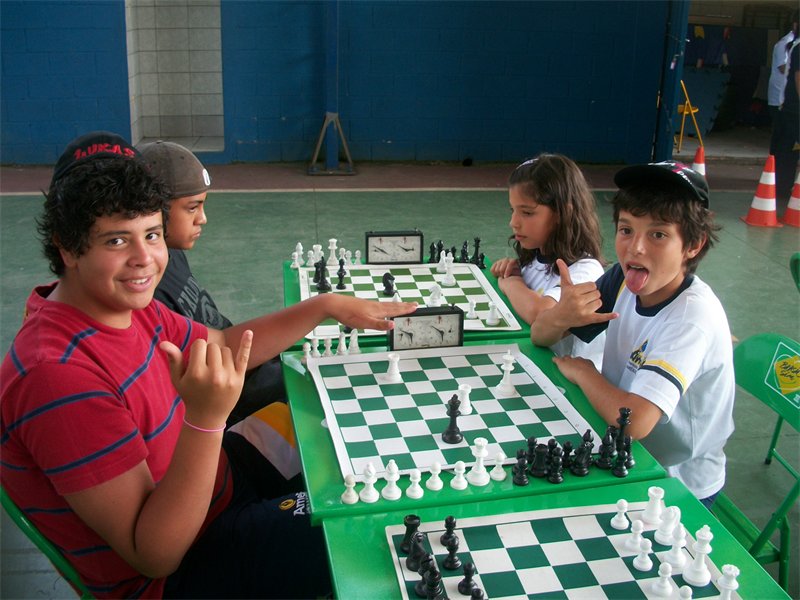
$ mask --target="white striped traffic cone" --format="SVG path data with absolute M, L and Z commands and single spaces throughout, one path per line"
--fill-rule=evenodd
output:
M 704 177 L 706 176 L 706 172 L 704 150 L 704 146 L 699 146 L 696 151 L 694 161 L 691 168 L 696 172 L 700 174 Z
M 787 208 L 781 221 L 785 224 L 795 227 L 800 227 L 800 173 L 798 173 L 792 191 Z
M 741 218 L 745 223 L 752 226 L 767 227 L 780 227 L 783 225 L 777 221 L 776 204 L 775 167 L 775 160 L 773 155 L 769 155 L 766 162 L 755 194 L 752 201 L 750 209 L 747 216 Z

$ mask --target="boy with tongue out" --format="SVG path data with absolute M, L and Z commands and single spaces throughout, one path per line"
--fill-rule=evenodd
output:
M 564 376 L 579 385 L 595 409 L 610 424 L 615 424 L 621 406 L 633 409 L 628 432 L 649 450 L 671 475 L 680 479 L 708 508 L 725 483 L 725 444 L 733 429 L 732 411 L 735 391 L 731 336 L 724 309 L 712 290 L 695 273 L 698 263 L 717 239 L 712 213 L 708 209 L 708 188 L 704 177 L 682 164 L 670 161 L 624 168 L 614 176 L 619 190 L 614 198 L 615 246 L 618 262 L 594 283 L 572 284 L 566 265 L 560 265 L 562 293 L 559 303 L 539 315 L 530 332 L 534 343 L 548 347 L 570 332 L 586 342 L 607 329 L 602 374 L 587 360 L 567 356 L 553 359 Z

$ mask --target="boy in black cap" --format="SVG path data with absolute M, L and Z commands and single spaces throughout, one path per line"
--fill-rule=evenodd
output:
M 154 297 L 172 310 L 212 328 L 223 329 L 234 324 L 219 311 L 210 293 L 194 278 L 185 251 L 194 247 L 207 220 L 204 209 L 207 195 L 211 182 L 208 172 L 190 150 L 177 143 L 165 141 L 158 141 L 142 145 L 138 149 L 152 173 L 167 185 L 170 197 L 169 217 L 166 229 L 166 241 L 169 251 L 169 262 L 161 280 L 158 285 Z M 286 402 L 285 392 L 279 359 L 276 358 L 248 371 L 240 398 L 227 420 L 229 427 L 263 407 L 276 401 Z
M 0 368 L 0 482 L 13 501 L 73 565 L 94 597 L 316 597 L 331 591 L 321 530 L 310 526 L 307 496 L 302 492 L 285 493 L 285 480 L 241 435 L 225 430 L 225 420 L 239 397 L 246 369 L 268 360 L 328 317 L 358 328 L 390 329 L 387 317 L 414 311 L 415 303 L 379 303 L 329 293 L 220 331 L 175 314 L 152 297 L 167 262 L 163 223 L 169 196 L 163 184 L 152 176 L 136 150 L 116 134 L 95 131 L 72 142 L 57 163 L 38 226 L 43 248 L 58 281 L 34 289 L 25 307 L 27 316 Z
M 588 361 L 570 356 L 553 359 L 569 381 L 579 385 L 595 409 L 610 424 L 615 424 L 621 407 L 632 408 L 632 422 L 626 431 L 644 444 L 654 457 L 709 507 L 725 483 L 725 444 L 733 429 L 732 411 L 735 389 L 730 332 L 723 307 L 710 288 L 695 275 L 696 266 L 717 238 L 712 214 L 708 209 L 708 189 L 704 177 L 682 164 L 671 161 L 625 168 L 614 176 L 619 189 L 613 200 L 616 229 L 615 247 L 619 261 L 595 283 L 572 284 L 566 269 L 560 267 L 563 291 L 558 305 L 541 314 L 532 327 L 532 341 L 548 347 L 570 331 L 586 342 L 607 328 L 602 374 Z

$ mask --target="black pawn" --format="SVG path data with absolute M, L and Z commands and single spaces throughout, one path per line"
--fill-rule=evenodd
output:
M 525 455 L 523 452 L 522 456 L 518 456 L 515 469 L 512 469 L 513 475 L 512 480 L 514 485 L 521 486 L 525 486 L 529 485 L 529 480 L 526 473 L 527 469 L 527 460 Z
M 611 469 L 613 465 L 613 459 L 612 455 L 614 447 L 613 444 L 613 439 L 609 431 L 607 432 L 601 443 L 599 456 L 595 461 L 595 465 L 599 468 L 606 470 Z
M 516 457 L 517 463 L 512 466 L 512 474 L 517 472 L 516 471 L 521 458 L 526 458 L 526 468 L 529 461 L 527 459 L 528 454 L 524 448 L 519 448 L 516 453 Z
M 454 262 L 458 262 L 456 260 L 457 255 L 456 253 L 457 249 L 456 246 L 452 246 L 450 250 L 450 254 L 453 259 Z
M 626 468 L 629 469 L 633 468 L 635 466 L 636 462 L 633 457 L 631 451 L 632 439 L 630 435 L 625 435 L 624 448 L 627 454 L 627 459 L 625 463 Z
M 573 446 L 571 441 L 568 440 L 563 443 L 563 451 L 562 464 L 563 468 L 567 469 L 571 466 L 572 458 Z
M 314 275 L 312 280 L 315 284 L 319 282 L 320 278 L 320 272 L 321 264 L 322 263 L 318 262 L 314 264 Z
M 481 252 L 478 259 L 477 265 L 479 269 L 484 269 L 486 268 L 485 259 L 485 253 Z
M 442 433 L 442 438 L 445 443 L 452 444 L 458 444 L 463 440 L 463 436 L 457 424 L 457 419 L 461 414 L 459 408 L 461 403 L 457 394 L 454 394 L 448 402 L 447 414 L 450 419 L 447 429 Z
M 534 460 L 535 453 L 535 449 L 538 444 L 536 436 L 532 436 L 527 439 L 527 445 L 528 449 L 527 452 L 527 456 L 528 464 L 532 465 Z
M 557 440 L 554 438 L 550 438 L 547 445 L 548 449 L 548 463 L 551 461 L 554 450 L 558 447 Z
M 617 449 L 617 442 L 619 431 L 616 427 L 612 426 L 608 426 L 607 430 L 607 434 L 611 434 L 612 444 L 612 448 L 611 457 L 612 459 L 616 457 Z
M 425 584 L 426 598 L 429 600 L 441 600 L 446 598 L 443 588 L 441 575 L 435 565 L 425 573 Z
M 473 580 L 476 570 L 475 566 L 471 561 L 463 565 L 464 578 L 458 584 L 458 590 L 460 594 L 467 596 L 471 594 L 473 590 L 477 588 L 477 584 Z
M 483 592 L 481 588 L 477 587 L 475 587 L 472 591 L 471 595 L 470 596 L 471 600 L 484 600 L 485 597 Z
M 614 467 L 612 470 L 613 475 L 620 478 L 626 477 L 628 473 L 627 467 L 625 465 L 627 458 L 627 454 L 623 447 L 618 453 Z
M 400 549 L 403 553 L 408 554 L 410 550 L 411 539 L 414 533 L 416 533 L 419 527 L 421 521 L 419 516 L 412 514 L 404 516 L 404 523 L 406 530 L 404 537 L 400 545 Z
M 562 450 L 556 447 L 551 458 L 550 470 L 548 476 L 548 481 L 555 484 L 559 484 L 563 482 Z
M 468 263 L 469 261 L 469 255 L 468 242 L 466 239 L 463 244 L 461 249 L 460 260 L 461 263 Z
M 434 554 L 426 553 L 420 562 L 420 566 L 418 573 L 421 579 L 416 583 L 414 591 L 417 596 L 424 599 L 427 595 L 425 590 L 426 582 L 425 574 L 436 564 Z
M 538 444 L 535 450 L 534 462 L 531 466 L 531 475 L 538 478 L 546 477 L 548 473 L 548 467 L 547 462 L 549 450 L 545 444 Z
M 409 554 L 406 559 L 406 566 L 410 571 L 418 572 L 420 567 L 422 558 L 426 555 L 426 550 L 423 543 L 424 534 L 418 531 L 413 534 L 411 538 Z
M 446 547 L 450 539 L 457 536 L 454 532 L 457 522 L 455 516 L 449 515 L 451 516 L 446 517 L 444 525 L 445 527 L 445 531 L 440 537 L 440 542 L 442 546 Z
M 448 551 L 448 556 L 443 561 L 443 568 L 450 570 L 456 570 L 460 568 L 462 564 L 460 559 L 457 554 L 459 546 L 459 537 L 455 535 L 450 539 L 448 541 L 446 547 Z
M 336 287 L 337 289 L 342 290 L 346 289 L 346 284 L 345 286 L 344 280 L 346 273 L 343 265 L 344 261 L 343 259 L 340 259 L 340 267 L 337 272 L 338 280 Z
M 438 262 L 436 256 L 436 244 L 432 242 L 430 245 L 429 250 L 429 256 L 428 263 L 430 264 L 434 264 Z
M 444 249 L 444 245 L 442 241 L 443 240 L 438 240 L 437 244 L 436 245 L 436 261 L 434 262 L 438 263 L 441 259 L 441 256 Z

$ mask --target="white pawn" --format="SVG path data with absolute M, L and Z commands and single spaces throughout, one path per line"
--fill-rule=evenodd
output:
M 686 556 L 682 549 L 686 546 L 686 532 L 684 527 L 679 521 L 673 529 L 672 538 L 672 543 L 671 548 L 664 556 L 664 560 L 672 565 L 676 569 L 682 568 L 686 561 Z
M 304 355 L 303 354 L 302 362 L 306 365 L 311 357 L 311 344 L 307 341 L 302 343 L 302 347 Z
M 436 491 L 441 490 L 443 486 L 443 483 L 440 477 L 441 468 L 441 464 L 438 462 L 434 462 L 430 468 L 430 478 L 426 482 L 426 486 L 429 490 Z
M 671 584 L 672 568 L 670 564 L 666 562 L 662 562 L 658 571 L 659 578 L 652 584 L 651 589 L 652 593 L 659 597 L 670 597 L 672 594 L 672 586 Z
M 373 503 L 377 501 L 380 496 L 374 486 L 377 479 L 375 469 L 372 463 L 370 461 L 365 467 L 363 472 L 364 488 L 359 493 L 359 498 L 366 503 Z
M 352 251 L 348 250 L 345 253 L 345 264 L 347 265 L 351 265 L 352 263 Z
M 611 519 L 610 524 L 614 529 L 622 531 L 627 530 L 629 523 L 626 513 L 628 509 L 628 501 L 621 499 L 616 502 L 617 514 Z
M 304 254 L 303 251 L 303 246 L 301 242 L 297 242 L 295 249 L 295 252 L 297 252 L 298 258 L 300 262 L 300 266 L 304 266 L 302 264 Z
M 362 264 L 361 261 L 361 251 L 356 249 L 355 253 L 354 262 L 353 264 L 359 265 Z
M 299 256 L 297 252 L 292 252 L 292 262 L 290 266 L 293 269 L 299 269 L 301 265 L 299 261 Z
M 461 403 L 459 409 L 462 415 L 470 415 L 473 411 L 470 400 L 471 386 L 468 384 L 459 384 L 458 389 L 458 398 Z
M 346 342 L 345 334 L 342 330 L 339 335 L 338 346 L 337 344 L 336 355 L 347 355 L 348 353 Z
M 458 490 L 463 490 L 467 488 L 468 484 L 466 479 L 464 475 L 466 468 L 465 463 L 460 460 L 455 463 L 454 468 L 454 476 L 450 483 L 451 488 Z
M 402 300 L 398 292 L 395 291 L 394 296 L 393 294 L 392 302 L 398 303 L 402 302 Z
M 735 566 L 730 564 L 725 564 L 722 568 L 722 576 L 717 579 L 717 587 L 721 588 L 720 600 L 729 600 L 732 596 L 733 592 L 740 586 L 736 580 L 741 571 Z
M 346 252 L 347 252 L 345 248 L 341 247 L 338 251 L 338 256 L 339 260 L 345 260 L 345 265 L 347 265 L 346 258 Z
M 358 342 L 358 329 L 352 329 L 349 336 L 349 346 L 348 350 L 349 354 L 360 354 L 360 348 Z
M 400 373 L 399 364 L 400 355 L 396 353 L 391 353 L 387 355 L 388 361 L 388 369 L 386 373 L 386 380 L 391 383 L 402 383 L 402 377 Z
M 654 535 L 655 541 L 662 545 L 670 545 L 672 542 L 672 534 L 676 524 L 680 521 L 680 509 L 676 506 L 671 506 L 666 508 L 662 514 L 661 521 Z
M 633 559 L 633 566 L 640 571 L 648 571 L 652 569 L 653 563 L 649 555 L 652 549 L 652 542 L 646 538 L 642 538 L 640 545 L 639 554 Z
M 486 447 L 488 442 L 486 438 L 479 437 L 474 439 L 474 445 L 471 452 L 476 459 L 474 466 L 466 476 L 467 480 L 471 485 L 479 487 L 487 485 L 490 481 L 490 477 L 484 465 L 484 460 L 488 453 Z
M 402 493 L 397 484 L 399 477 L 398 467 L 393 458 L 389 460 L 384 478 L 387 483 L 380 493 L 382 497 L 388 500 L 397 500 L 401 497 Z
M 650 525 L 656 525 L 660 522 L 662 510 L 663 512 L 662 502 L 664 495 L 664 489 L 657 486 L 650 486 L 648 489 L 648 502 L 643 513 L 642 512 L 641 518 L 644 522 Z
M 638 552 L 640 549 L 642 538 L 642 532 L 644 528 L 644 523 L 637 519 L 632 522 L 631 529 L 631 535 L 626 540 L 624 544 L 625 549 L 632 552 Z
M 469 308 L 465 318 L 470 319 L 477 319 L 478 315 L 476 311 L 476 305 L 477 303 L 475 299 L 471 298 L 470 297 L 469 301 Z
M 312 245 L 313 256 L 312 265 L 320 260 L 324 255 L 322 251 L 322 246 L 319 244 Z
M 489 302 L 489 312 L 486 320 L 486 324 L 490 326 L 496 326 L 500 324 L 499 314 L 496 306 L 494 302 Z
M 323 357 L 329 357 L 333 356 L 332 349 L 332 338 L 327 336 L 324 340 L 324 350 L 322 354 Z
M 497 481 L 501 481 L 506 480 L 507 474 L 503 466 L 503 464 L 507 458 L 503 452 L 499 451 L 495 458 L 495 462 L 494 466 L 490 472 L 490 476 L 492 480 Z
M 354 504 L 359 501 L 359 497 L 354 488 L 356 484 L 354 476 L 348 473 L 344 479 L 345 491 L 341 494 L 341 499 L 344 504 Z
M 440 258 L 436 267 L 436 271 L 439 273 L 444 273 L 446 270 L 446 265 L 445 261 L 447 253 L 448 252 L 444 252 L 440 253 Z
M 310 338 L 311 352 L 311 356 L 314 358 L 319 358 L 321 355 L 318 348 L 318 340 L 313 334 Z
M 451 287 L 456 285 L 456 280 L 453 273 L 453 266 L 454 258 L 448 251 L 445 258 L 445 275 L 442 281 L 442 285 L 447 287 Z
M 693 591 L 691 587 L 687 585 L 684 585 L 679 588 L 679 596 L 680 600 L 691 600 L 693 596 Z
M 313 268 L 314 262 L 314 251 L 312 250 L 308 250 L 307 253 L 307 257 L 306 266 L 312 266 Z
M 412 469 L 410 472 L 410 485 L 406 491 L 406 496 L 412 499 L 418 499 L 422 497 L 424 493 L 424 489 L 420 486 L 421 474 L 419 469 Z
M 710 541 L 714 538 L 708 525 L 704 525 L 701 529 L 696 532 L 696 541 L 693 547 L 694 553 L 694 558 L 688 566 L 683 571 L 682 575 L 684 580 L 691 585 L 697 587 L 703 587 L 709 583 L 711 579 L 711 575 L 705 560 L 706 555 L 710 554 L 711 550 Z

